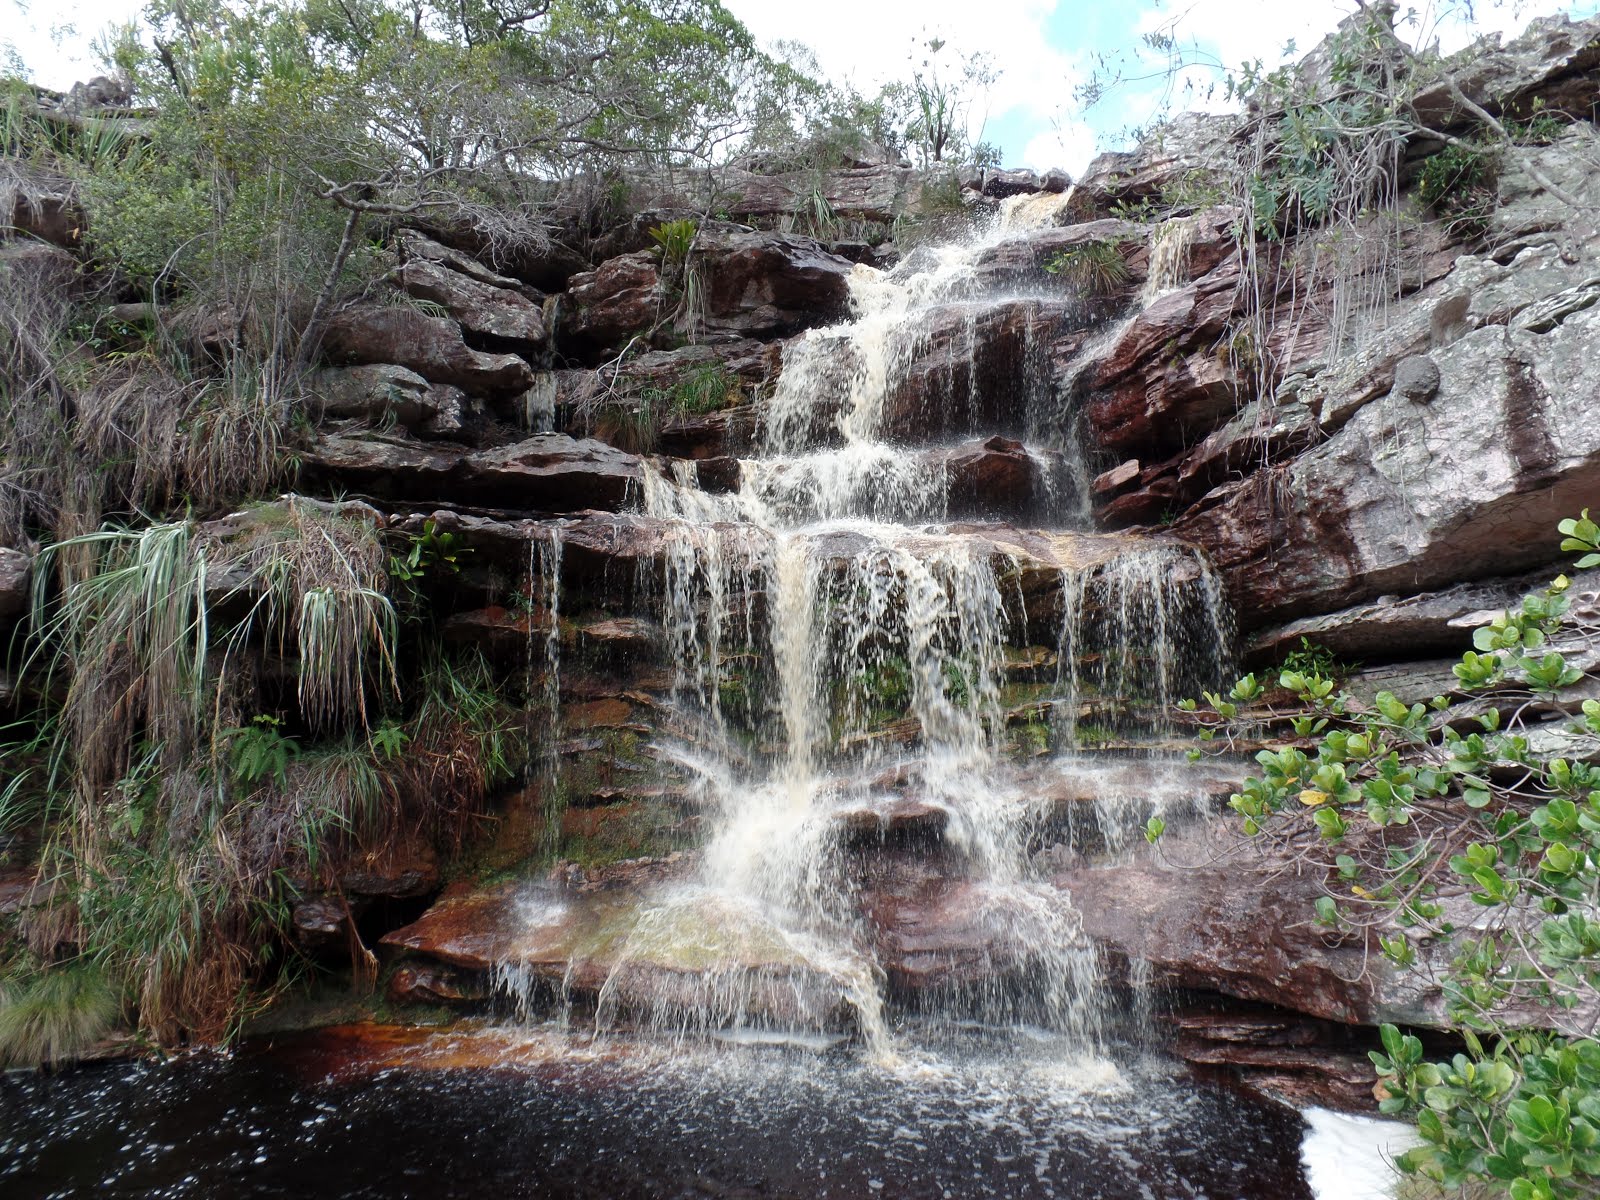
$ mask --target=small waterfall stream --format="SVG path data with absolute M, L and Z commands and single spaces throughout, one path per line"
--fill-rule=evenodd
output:
M 971 414 L 984 412 L 979 326 L 998 313 L 1021 314 L 1026 361 L 1040 313 L 1066 309 L 1061 292 L 1020 294 L 984 275 L 984 253 L 1053 215 L 1034 197 L 1010 203 L 997 227 L 968 242 L 917 250 L 891 272 L 858 265 L 850 279 L 852 318 L 792 343 L 760 424 L 761 453 L 740 463 L 738 489 L 722 495 L 701 489 L 692 461 L 648 466 L 641 500 L 645 516 L 665 523 L 665 562 L 652 590 L 671 676 L 672 719 L 655 752 L 683 778 L 708 827 L 696 868 L 686 877 L 657 885 L 605 937 L 598 1023 L 632 1020 L 672 1036 L 735 1029 L 829 1030 L 853 1025 L 873 1055 L 892 1056 L 891 982 L 850 830 L 911 808 L 939 816 L 938 856 L 951 882 L 944 906 L 986 949 L 978 976 L 935 991 L 934 1009 L 989 1022 L 1027 1018 L 1093 1045 L 1102 1022 L 1101 969 L 1068 892 L 1050 882 L 1040 831 L 1052 816 L 1041 775 L 1100 769 L 1082 743 L 1155 732 L 1166 705 L 1223 672 L 1229 623 L 1215 578 L 1197 553 L 1177 544 L 1086 533 L 1088 479 L 1070 403 L 1048 368 L 1016 362 L 1034 491 L 1028 530 L 990 521 L 951 524 L 953 424 L 929 408 L 925 361 L 938 338 L 946 376 L 961 383 Z M 1098 806 L 1102 843 L 1120 846 L 1161 800 Z M 525 1000 L 528 986 L 511 963 L 501 984 Z M 560 564 L 554 540 L 537 565 Z

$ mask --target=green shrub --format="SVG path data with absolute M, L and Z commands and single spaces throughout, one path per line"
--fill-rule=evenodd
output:
M 1044 270 L 1051 274 L 1061 276 L 1082 292 L 1093 297 L 1110 296 L 1129 281 L 1131 271 L 1116 241 L 1093 241 L 1063 250 L 1044 263 Z
M 813 184 L 807 193 L 799 198 L 796 213 L 798 224 L 812 236 L 820 240 L 829 241 L 837 239 L 841 231 L 841 224 L 829 199 L 819 184 Z
M 685 218 L 664 222 L 653 227 L 649 232 L 657 255 L 664 271 L 681 270 L 687 260 L 698 232 L 698 225 L 694 220 Z
M 742 393 L 738 379 L 720 364 L 710 364 L 688 374 L 662 396 L 663 406 L 676 416 L 701 415 L 723 409 L 742 400 Z
M 1285 655 L 1281 664 L 1281 671 L 1330 680 L 1342 679 L 1350 673 L 1351 668 L 1339 660 L 1331 649 L 1306 637 L 1301 637 L 1299 647 Z
M 1459 233 L 1469 235 L 1482 232 L 1495 202 L 1496 158 L 1489 150 L 1457 143 L 1430 157 L 1422 165 L 1416 183 L 1418 199 Z
M 298 754 L 298 743 L 280 732 L 282 720 L 268 715 L 256 715 L 249 726 L 242 727 L 225 736 L 228 744 L 234 773 L 243 783 L 252 784 L 267 779 L 283 782 L 290 759 Z
M 1325 928 L 1365 933 L 1394 970 L 1425 970 L 1423 947 L 1448 947 L 1453 955 L 1442 969 L 1443 998 L 1467 1048 L 1446 1062 L 1429 1062 L 1420 1041 L 1387 1026 L 1372 1057 L 1384 1086 L 1383 1112 L 1414 1115 L 1422 1144 L 1399 1158 L 1402 1168 L 1449 1189 L 1494 1186 L 1517 1200 L 1578 1200 L 1600 1191 L 1600 1045 L 1592 1015 L 1600 1003 L 1600 765 L 1600 699 L 1568 700 L 1567 689 L 1596 681 L 1568 657 L 1600 636 L 1600 621 L 1574 616 L 1565 575 L 1474 632 L 1472 648 L 1454 666 L 1455 690 L 1477 694 L 1467 714 L 1447 695 L 1409 704 L 1385 691 L 1365 706 L 1326 676 L 1322 656 L 1312 651 L 1279 678 L 1301 706 L 1290 724 L 1299 741 L 1261 750 L 1260 771 L 1229 799 L 1247 836 L 1265 838 L 1328 872 L 1314 917 Z M 1182 708 L 1202 714 L 1204 741 L 1235 725 L 1266 693 L 1254 675 Z M 1579 553 L 1578 569 L 1600 566 L 1600 530 L 1586 512 L 1560 524 L 1562 550 Z

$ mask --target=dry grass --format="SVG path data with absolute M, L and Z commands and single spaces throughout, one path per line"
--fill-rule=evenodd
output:
M 66 681 L 48 773 L 57 817 L 40 861 L 58 899 L 26 916 L 31 942 L 44 953 L 75 940 L 127 990 L 146 1032 L 164 1042 L 223 1037 L 284 923 L 278 879 L 291 864 L 314 870 L 324 850 L 383 822 L 397 792 L 376 768 L 366 732 L 369 685 L 393 691 L 396 621 L 387 597 L 384 551 L 370 515 L 293 498 L 252 515 L 242 536 L 203 535 L 188 521 L 93 533 L 46 549 L 36 580 L 36 647 L 29 665 Z M 227 736 L 252 706 L 254 657 L 245 647 L 265 641 L 298 651 L 301 718 L 311 728 L 348 728 L 343 742 L 297 762 L 279 786 L 246 786 L 232 776 Z M 251 600 L 243 621 L 214 631 L 206 602 L 225 574 L 231 593 Z
M 160 345 L 158 336 L 133 348 L 92 354 L 95 335 L 86 318 L 42 277 L 14 266 L 0 265 L 0 543 L 19 544 L 38 534 L 64 540 L 93 529 L 109 517 L 198 509 L 207 512 L 274 487 L 285 471 L 283 399 L 266 370 L 240 357 L 207 375 L 190 374 L 183 354 Z
M 369 723 L 367 692 L 370 683 L 393 692 L 397 688 L 394 649 L 398 634 L 396 614 L 387 594 L 386 554 L 374 520 L 348 515 L 346 510 L 290 497 L 280 507 L 257 509 L 258 518 L 242 545 L 228 551 L 247 566 L 250 579 L 261 589 L 255 612 L 265 630 L 283 646 L 292 641 L 298 653 L 299 697 L 302 714 L 313 728 L 329 729 L 356 719 L 363 727 Z

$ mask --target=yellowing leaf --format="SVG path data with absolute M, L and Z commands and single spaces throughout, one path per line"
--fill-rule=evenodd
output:
M 1299 798 L 1302 804 L 1309 806 L 1315 806 L 1324 803 L 1328 798 L 1328 793 L 1315 789 L 1305 789 L 1299 793 Z

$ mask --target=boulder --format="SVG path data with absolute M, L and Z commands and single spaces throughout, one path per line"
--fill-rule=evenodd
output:
M 426 401 L 434 410 L 433 415 L 419 422 L 414 431 L 420 436 L 431 439 L 464 440 L 471 436 L 475 428 L 481 427 L 485 411 L 483 403 L 469 396 L 460 389 L 450 385 L 429 384 Z
M 1048 425 L 1059 413 L 1056 379 L 1087 339 L 1079 309 L 1070 298 L 1055 300 L 1013 300 L 984 305 L 954 303 L 929 309 L 914 327 L 905 331 L 904 365 L 890 381 L 881 421 L 885 435 L 898 441 L 917 442 L 987 430 L 1020 436 L 1039 423 Z M 853 366 L 846 343 L 836 361 L 840 405 L 844 403 Z M 832 413 L 824 402 L 817 407 L 821 421 L 831 421 Z
M 408 962 L 398 965 L 389 978 L 386 988 L 390 1000 L 401 1004 L 446 1005 L 460 1005 L 484 1001 L 490 996 L 490 989 L 481 975 L 437 963 Z
M 654 254 L 641 252 L 607 260 L 596 271 L 577 277 L 561 302 L 556 338 L 561 349 L 573 358 L 594 362 L 605 356 L 605 365 L 581 390 L 615 393 L 623 379 L 654 387 L 651 375 L 682 379 L 682 366 L 696 369 L 717 360 L 745 379 L 768 378 L 775 360 L 753 340 L 781 337 L 843 318 L 847 307 L 852 262 L 826 251 L 811 238 L 737 230 L 705 232 L 697 239 L 687 269 L 698 276 L 701 305 L 692 312 L 678 313 L 678 296 L 663 289 Z M 690 322 L 714 345 L 642 355 L 617 367 L 609 360 L 625 347 L 648 351 L 650 336 L 670 318 Z
M 1021 441 L 998 436 L 983 441 L 973 440 L 942 452 L 947 492 L 947 507 L 951 515 L 995 519 L 1024 518 L 1034 507 L 1047 480 L 1042 457 L 1034 457 Z
M 1441 385 L 1431 404 L 1419 405 L 1393 392 L 1365 404 L 1331 438 L 1288 464 L 1221 487 L 1175 524 L 1174 533 L 1205 548 L 1228 582 L 1235 604 L 1248 622 L 1259 625 L 1338 608 L 1389 592 L 1412 593 L 1552 562 L 1559 556 L 1556 524 L 1600 495 L 1600 424 L 1587 409 L 1600 384 L 1600 362 L 1588 351 L 1600 331 L 1600 308 L 1574 310 L 1541 332 L 1510 325 L 1484 325 L 1434 353 Z
M 395 244 L 406 258 L 429 258 L 495 286 L 508 286 L 500 280 L 509 280 L 516 286 L 551 293 L 562 291 L 574 275 L 590 267 L 593 261 L 574 247 L 581 245 L 587 235 L 571 211 L 538 212 L 539 201 L 535 201 L 535 211 L 502 210 L 489 222 L 470 217 L 433 221 L 421 213 L 407 218 L 406 227 L 396 231 Z M 412 239 L 418 237 L 459 257 L 450 258 Z M 479 269 L 493 278 L 479 276 Z
M 751 453 L 756 439 L 757 414 L 753 406 L 741 406 L 699 416 L 683 416 L 671 418 L 662 426 L 657 441 L 658 449 L 673 456 L 703 462 L 707 460 L 734 461 Z
M 1096 476 L 1092 483 L 1092 491 L 1097 495 L 1105 495 L 1114 494 L 1123 490 L 1129 485 L 1139 480 L 1141 475 L 1141 467 L 1138 459 L 1130 459 Z
M 1273 660 L 1298 647 L 1303 637 L 1321 645 L 1347 661 L 1382 662 L 1413 659 L 1471 649 L 1471 631 L 1505 609 L 1520 607 L 1522 596 L 1549 586 L 1550 572 L 1538 572 L 1518 577 L 1467 582 L 1442 591 L 1404 597 L 1389 596 L 1319 616 L 1301 619 L 1260 631 L 1249 643 L 1248 652 L 1256 660 Z M 1600 594 L 1600 570 L 1570 573 L 1572 594 L 1580 606 L 1594 602 L 1583 598 Z M 1447 681 L 1445 687 L 1436 686 L 1430 695 L 1450 687 Z
M 392 364 L 371 364 L 363 366 L 325 369 L 314 374 L 307 382 L 307 391 L 317 402 L 323 416 L 358 419 L 373 425 L 397 424 L 411 426 L 431 420 L 439 415 L 440 409 L 428 381 L 411 370 Z
M 354 852 L 337 866 L 339 888 L 347 895 L 367 899 L 412 899 L 435 893 L 440 887 L 441 871 L 437 853 L 429 842 L 417 833 L 389 838 L 372 850 Z
M 0 282 L 12 293 L 39 297 L 53 303 L 64 303 L 84 290 L 83 268 L 79 260 L 65 250 L 46 242 L 29 239 L 0 242 Z
M 1593 72 L 1600 63 L 1600 19 L 1574 22 L 1565 13 L 1533 20 L 1521 35 L 1502 45 L 1498 34 L 1480 40 L 1468 53 L 1463 54 L 1451 73 L 1456 86 L 1469 99 L 1495 114 L 1524 119 L 1538 109 L 1588 119 L 1592 116 Z M 1475 125 L 1476 119 L 1458 101 L 1448 84 L 1442 80 L 1423 85 L 1411 102 L 1418 119 L 1429 128 L 1447 130 Z
M 788 336 L 814 326 L 831 324 L 846 315 L 849 292 L 848 280 L 855 264 L 827 251 L 814 239 L 792 235 L 752 232 L 715 235 L 698 239 L 690 263 L 703 274 L 704 322 L 707 331 L 762 338 Z
M 1184 113 L 1163 124 L 1156 134 L 1145 139 L 1132 151 L 1102 153 L 1093 160 L 1077 184 L 1077 190 L 1095 210 L 1106 213 L 1114 202 L 1159 201 L 1179 187 L 1213 184 L 1232 169 L 1234 150 L 1231 139 L 1246 119 L 1240 114 Z
M 446 245 L 416 230 L 402 229 L 395 234 L 395 244 L 405 262 L 430 262 L 491 288 L 518 293 L 531 300 L 543 299 L 536 291 L 516 279 L 493 270 L 476 256 L 456 247 Z
M 68 178 L 45 171 L 11 157 L 6 164 L 9 186 L 0 190 L 0 214 L 6 223 L 0 227 L 0 236 L 19 235 L 35 238 L 62 248 L 76 249 L 82 237 L 86 216 L 79 202 L 76 187 Z
M 1374 1088 L 1378 1077 L 1365 1051 L 1370 1038 L 1334 1023 L 1308 1019 L 1283 1010 L 1230 1004 L 1222 1011 L 1181 1011 L 1166 1020 L 1175 1033 L 1171 1050 L 1182 1060 L 1203 1068 L 1229 1068 L 1248 1086 L 1298 1107 L 1309 1105 L 1370 1114 L 1375 1107 Z
M 356 932 L 351 906 L 341 900 L 325 897 L 296 900 L 291 909 L 291 930 L 296 943 L 305 950 L 321 957 L 331 957 L 348 953 L 361 943 Z
M 1321 891 L 1322 875 L 1277 859 L 1221 850 L 1227 833 L 1194 827 L 1163 838 L 1161 856 L 1141 851 L 1127 864 L 1071 869 L 1056 876 L 1058 885 L 1071 890 L 1087 935 L 1119 957 L 1149 965 L 1153 982 L 1269 1004 L 1338 1023 L 1363 1024 L 1423 1016 L 1418 980 L 1397 975 L 1357 937 L 1325 933 L 1314 925 L 1314 904 Z
M 1072 180 L 1067 172 L 1059 168 L 1051 168 L 1043 173 L 1039 179 L 1040 190 L 1054 194 L 1064 194 L 1072 188 Z
M 320 430 L 316 440 L 304 455 L 303 468 L 311 478 L 320 478 L 372 495 L 417 498 L 448 495 L 457 467 L 466 452 L 460 448 L 424 443 L 400 434 L 374 431 L 361 433 Z
M 841 220 L 868 221 L 889 225 L 902 213 L 914 210 L 922 193 L 924 173 L 896 164 L 875 164 L 830 172 L 819 180 L 813 173 L 798 171 L 770 174 L 730 171 L 721 183 L 727 196 L 726 211 L 760 225 L 805 212 L 815 196 L 820 194 L 832 216 Z
M 1428 355 L 1413 355 L 1402 359 L 1396 364 L 1392 388 L 1395 394 L 1414 403 L 1429 403 L 1437 393 L 1440 385 L 1440 373 L 1437 365 Z
M 986 171 L 981 191 L 983 195 L 996 199 L 1036 192 L 1043 190 L 1038 175 L 1031 170 L 1022 169 Z M 1065 191 L 1065 188 L 1052 190 Z
M 592 369 L 571 369 L 552 372 L 553 392 L 550 403 L 554 411 L 592 426 L 607 406 L 632 406 L 647 398 L 655 407 L 667 409 L 657 442 L 658 449 L 678 457 L 705 458 L 749 451 L 753 429 L 752 412 L 748 407 L 735 416 L 726 410 L 740 407 L 745 399 L 763 395 L 781 368 L 782 344 L 736 338 L 723 342 L 689 345 L 670 350 L 652 350 Z M 722 411 L 695 411 L 708 403 Z
M 1048 884 L 1005 883 L 946 874 L 947 867 L 933 860 L 906 854 L 882 853 L 869 864 L 861 908 L 892 994 L 912 1003 L 929 994 L 992 999 L 1004 996 L 1041 967 L 1041 947 L 1072 946 L 1079 920 L 1067 893 Z M 1086 941 L 1074 949 L 1087 952 Z
M 592 271 L 573 276 L 557 310 L 556 339 L 563 351 L 580 357 L 619 349 L 634 336 L 649 333 L 672 309 L 662 289 L 655 254 L 646 250 L 611 258 Z
M 323 352 L 333 363 L 346 365 L 391 364 L 405 367 L 431 382 L 456 386 L 471 395 L 503 397 L 526 391 L 533 384 L 534 372 L 526 361 L 513 355 L 484 353 L 467 347 L 457 321 L 430 316 L 408 308 L 362 304 L 343 310 L 333 316 L 323 340 Z
M 639 459 L 604 443 L 557 434 L 539 434 L 512 445 L 482 451 L 422 442 L 391 434 L 323 431 L 305 457 L 306 467 L 314 473 L 371 494 L 400 499 L 460 499 L 493 503 L 516 510 L 565 512 L 587 509 L 619 510 L 637 493 L 643 479 Z
M 546 342 L 548 333 L 541 306 L 514 290 L 486 283 L 472 275 L 460 273 L 437 261 L 414 257 L 402 265 L 396 277 L 400 287 L 410 295 L 443 306 L 466 332 L 495 347 L 525 354 L 535 353 Z
M 1090 395 L 1085 412 L 1097 442 L 1107 449 L 1153 457 L 1178 451 L 1197 434 L 1204 436 L 1238 409 L 1244 392 L 1238 371 L 1227 352 L 1217 350 L 1236 308 L 1238 274 L 1225 268 L 1157 298 L 1134 317 L 1100 355 L 1085 376 Z
M 638 457 L 591 439 L 575 439 L 563 434 L 539 434 L 508 447 L 478 452 L 464 459 L 460 475 L 461 494 L 495 501 L 514 508 L 553 511 L 574 511 L 586 509 L 621 510 L 642 486 L 642 469 Z
M 674 222 L 685 222 L 695 228 L 697 237 L 704 238 L 753 231 L 751 226 L 740 222 L 706 219 L 697 207 L 668 206 L 643 208 L 633 212 L 623 221 L 612 226 L 594 242 L 593 253 L 596 261 L 602 263 L 621 256 L 647 252 L 659 262 L 658 230 Z
M 594 997 L 605 987 L 612 1019 L 619 1015 L 709 1012 L 713 1025 L 751 1019 L 834 1029 L 845 1020 L 844 984 L 790 946 L 762 917 L 707 889 L 661 889 L 641 899 L 635 886 L 620 881 L 600 887 L 522 881 L 482 888 L 452 887 L 420 920 L 383 938 L 384 946 L 477 972 L 497 968 L 524 990 L 541 985 L 560 995 Z M 629 935 L 647 918 L 651 936 L 637 939 Z M 673 867 L 663 860 L 648 875 L 658 878 Z
M 979 291 L 993 293 L 1024 288 L 1066 289 L 1066 282 L 1045 269 L 1060 256 L 1085 245 L 1111 242 L 1125 253 L 1130 268 L 1125 290 L 1130 293 L 1143 281 L 1147 257 L 1142 253 L 1149 228 L 1138 223 L 1116 219 L 1105 219 L 1023 231 L 981 251 L 972 265 Z
M 1098 504 L 1093 513 L 1098 528 L 1112 529 L 1171 517 L 1226 480 L 1239 478 L 1266 462 L 1281 461 L 1312 446 L 1319 436 L 1315 419 L 1304 405 L 1293 402 L 1263 404 L 1253 400 L 1218 429 L 1206 436 L 1197 446 L 1164 461 L 1148 465 L 1132 459 L 1101 476 L 1110 499 Z

